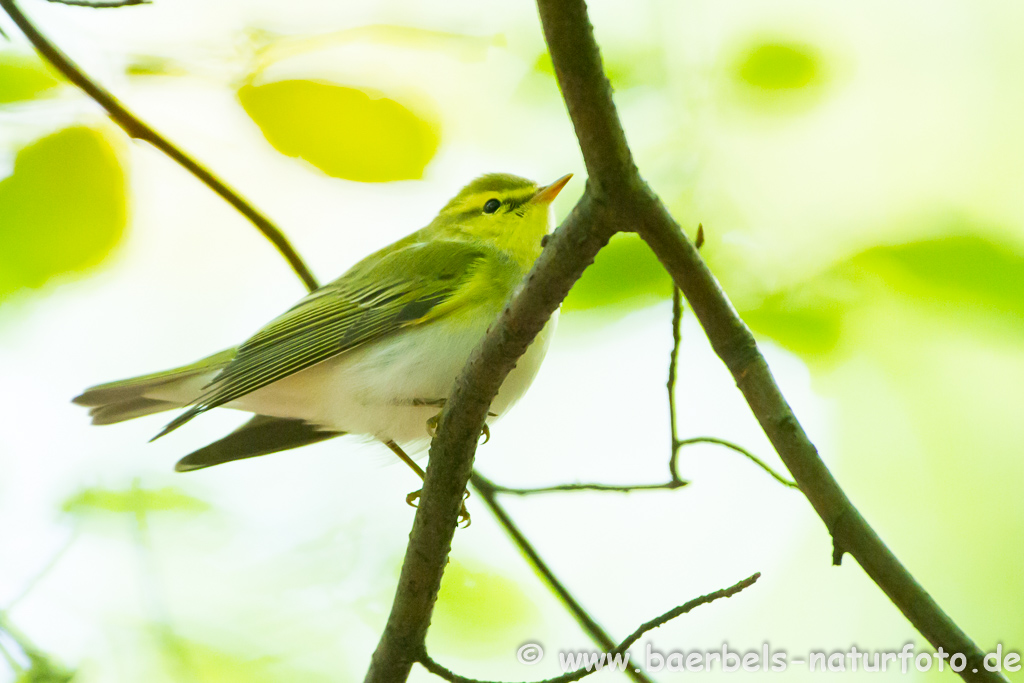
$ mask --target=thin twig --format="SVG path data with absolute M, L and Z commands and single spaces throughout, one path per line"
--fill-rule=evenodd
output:
M 729 598 L 752 585 L 761 577 L 759 572 L 727 588 L 718 590 L 691 600 L 643 624 L 606 655 L 613 656 L 622 655 L 645 634 L 694 609 L 699 606 L 707 604 L 719 599 Z M 431 658 L 425 651 L 418 660 L 428 671 L 452 683 L 496 683 L 488 681 L 482 681 L 461 676 L 444 667 Z M 569 672 L 557 677 L 545 679 L 536 683 L 572 683 L 600 670 L 594 667 L 589 669 L 584 668 L 573 672 Z M 626 667 L 627 671 L 636 667 Z
M 517 526 L 497 499 L 500 488 L 481 474 L 474 472 L 471 478 L 471 484 L 507 534 L 519 548 L 530 564 L 582 629 L 599 648 L 608 651 L 614 648 L 615 643 L 607 632 L 603 629 L 557 577 L 530 542 Z M 642 671 L 630 669 L 625 673 L 637 683 L 653 683 Z
M 628 493 L 661 490 L 674 490 L 688 485 L 688 481 L 678 480 L 671 480 L 667 482 L 654 484 L 627 484 L 621 485 L 593 483 L 573 483 L 539 487 L 518 488 L 495 484 L 495 492 L 500 493 L 521 496 L 526 496 L 551 493 L 578 492 L 592 491 L 597 492 Z
M 678 358 L 681 344 L 681 328 L 682 312 L 681 291 L 673 285 L 673 311 L 672 322 L 673 346 L 671 351 L 667 382 L 668 404 L 670 416 L 670 453 L 669 468 L 672 481 L 682 481 L 678 468 L 678 458 L 680 447 L 677 426 L 677 412 L 675 396 L 675 387 L 677 379 Z
M 743 455 L 757 465 L 780 483 L 788 487 L 796 489 L 800 488 L 798 484 L 779 473 L 757 456 L 748 450 L 731 441 L 715 437 L 706 436 L 684 439 L 677 442 L 680 447 L 696 444 L 705 443 L 720 445 Z
M 78 532 L 76 528 L 64 543 L 51 557 L 43 567 L 32 576 L 17 595 L 8 602 L 4 609 L 8 613 L 35 588 L 42 579 L 52 570 L 78 537 Z
M 100 1 L 80 0 L 46 0 L 51 3 L 70 6 L 85 7 L 96 9 L 103 9 L 152 4 L 150 0 L 112 0 L 108 3 Z
M 220 179 L 141 120 L 108 91 L 91 78 L 72 60 L 51 41 L 38 30 L 13 0 L 0 0 L 0 5 L 18 26 L 39 53 L 69 80 L 81 89 L 108 112 L 111 119 L 131 137 L 148 142 L 173 159 L 225 200 L 252 222 L 278 250 L 310 291 L 319 287 L 315 277 L 284 235 L 271 220 Z

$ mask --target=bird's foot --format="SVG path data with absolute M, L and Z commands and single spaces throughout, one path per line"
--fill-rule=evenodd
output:
M 471 523 L 471 517 L 465 505 L 465 501 L 471 495 L 468 490 L 464 492 L 464 496 L 457 523 L 462 528 L 467 528 Z M 407 504 L 413 507 L 418 507 L 418 500 L 422 492 L 422 488 L 408 494 L 406 498 Z
M 430 438 L 435 438 L 440 418 L 440 412 L 437 415 L 433 416 L 426 421 L 426 429 Z M 489 425 L 485 422 L 482 427 L 481 434 L 483 440 L 480 445 L 486 444 L 490 440 L 491 436 Z M 487 413 L 491 417 L 496 417 L 495 413 Z

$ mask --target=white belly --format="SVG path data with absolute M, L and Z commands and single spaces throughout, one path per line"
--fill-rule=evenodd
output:
M 227 406 L 261 414 L 289 418 L 299 418 L 327 429 L 405 443 L 429 438 L 426 422 L 441 411 L 438 405 L 409 405 L 414 401 L 439 401 L 448 397 L 458 376 L 472 352 L 486 332 L 487 324 L 476 324 L 453 330 L 451 325 L 441 324 L 409 329 L 389 339 L 369 344 L 318 364 L 232 402 Z M 547 351 L 557 320 L 557 311 L 505 380 L 491 407 L 491 412 L 501 416 L 525 393 L 533 380 Z

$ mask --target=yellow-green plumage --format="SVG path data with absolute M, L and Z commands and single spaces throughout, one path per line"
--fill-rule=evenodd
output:
M 94 387 L 74 400 L 89 407 L 96 423 L 105 424 L 177 407 L 189 407 L 156 436 L 162 436 L 209 409 L 222 406 L 252 411 L 257 417 L 229 436 L 185 458 L 178 469 L 192 469 L 298 446 L 342 433 L 364 434 L 385 441 L 409 442 L 427 438 L 426 421 L 438 411 L 437 403 L 446 397 L 465 361 L 541 252 L 541 239 L 551 228 L 550 203 L 569 177 L 543 188 L 530 181 L 503 173 L 479 177 L 456 195 L 426 227 L 365 258 L 337 280 L 312 293 L 238 347 L 176 370 Z M 500 415 L 525 391 L 541 362 L 554 324 L 550 324 L 502 387 L 491 411 Z

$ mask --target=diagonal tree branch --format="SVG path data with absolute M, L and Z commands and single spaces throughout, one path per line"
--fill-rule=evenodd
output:
M 0 0 L 0 5 L 17 25 L 39 53 L 75 85 L 81 89 L 106 110 L 112 120 L 131 137 L 148 142 L 178 163 L 251 221 L 278 250 L 310 291 L 317 289 L 318 283 L 310 270 L 278 227 L 265 215 L 209 170 L 177 147 L 140 119 L 113 95 L 92 79 L 69 57 L 36 28 L 14 0 Z
M 969 664 L 960 675 L 969 682 L 1006 680 L 1000 675 L 983 669 L 983 654 L 903 566 L 854 507 L 826 467 L 782 395 L 754 339 L 698 253 L 655 194 L 643 183 L 631 162 L 612 99 L 610 86 L 602 71 L 600 56 L 584 0 L 537 0 L 555 71 L 591 175 L 606 196 L 615 199 L 613 210 L 632 219 L 634 229 L 647 242 L 683 292 L 718 355 L 727 366 L 767 436 L 834 539 L 833 562 L 838 564 L 844 551 L 851 554 L 908 619 L 933 646 L 965 654 Z
M 365 679 L 369 683 L 392 683 L 405 680 L 423 644 L 453 536 L 464 491 L 470 476 L 476 447 L 491 402 L 502 382 L 576 281 L 614 231 L 614 223 L 600 216 L 604 207 L 592 200 L 588 190 L 560 227 L 552 235 L 517 296 L 513 298 L 472 355 L 442 411 L 436 436 L 432 440 L 425 479 L 390 615 Z

